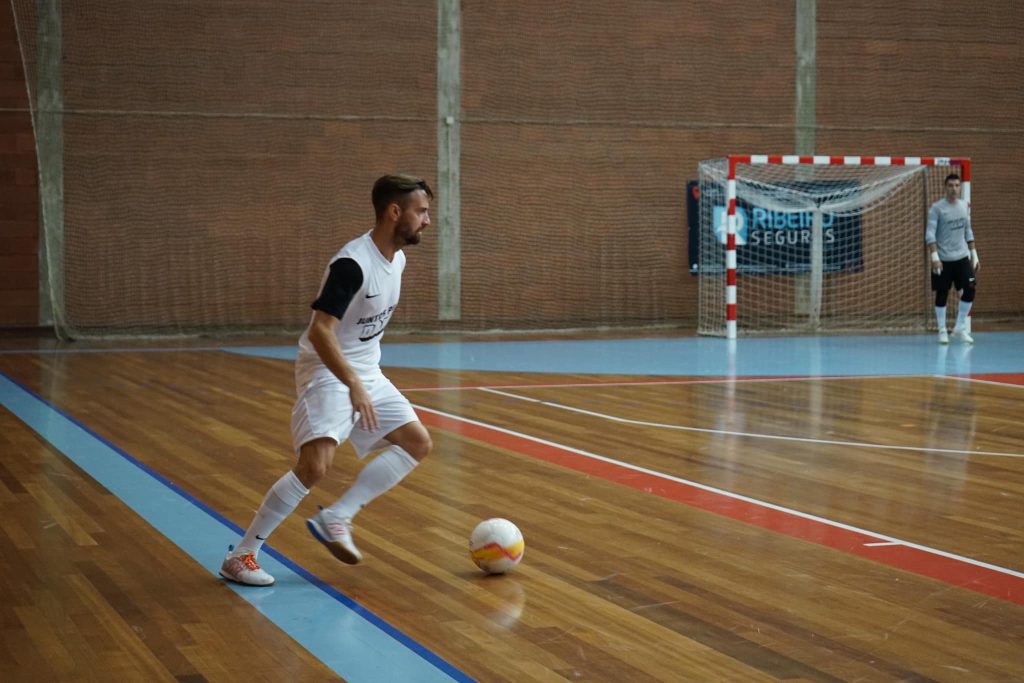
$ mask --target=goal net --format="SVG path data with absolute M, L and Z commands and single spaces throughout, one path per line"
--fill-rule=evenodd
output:
M 707 335 L 802 334 L 916 332 L 934 329 L 924 235 L 928 207 L 943 196 L 944 178 L 950 173 L 959 173 L 963 180 L 963 200 L 970 202 L 969 161 L 965 159 L 910 157 L 753 156 L 708 160 L 699 164 L 699 289 L 698 333 Z

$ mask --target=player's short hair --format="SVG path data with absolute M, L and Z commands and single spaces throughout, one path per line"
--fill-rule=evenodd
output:
M 951 174 L 947 175 L 944 181 L 944 186 L 946 183 L 947 185 L 950 180 L 954 180 L 959 181 L 961 180 L 960 176 L 956 173 L 949 173 Z
M 418 190 L 422 190 L 432 199 L 434 194 L 426 181 L 422 178 L 406 174 L 390 174 L 381 177 L 375 181 L 372 191 L 372 202 L 377 216 L 379 219 L 390 204 L 397 202 L 402 209 L 406 206 L 408 195 Z

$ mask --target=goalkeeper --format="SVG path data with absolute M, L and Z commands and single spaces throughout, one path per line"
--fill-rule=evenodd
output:
M 961 296 L 952 337 L 966 343 L 973 343 L 970 313 L 975 296 L 976 274 L 980 267 L 967 203 L 960 198 L 961 180 L 957 174 L 949 174 L 945 180 L 945 197 L 934 203 L 929 209 L 926 231 L 926 242 L 931 261 L 931 283 L 935 296 L 935 313 L 939 331 L 938 342 L 944 344 L 949 344 L 946 319 L 946 307 L 950 285 L 955 285 Z

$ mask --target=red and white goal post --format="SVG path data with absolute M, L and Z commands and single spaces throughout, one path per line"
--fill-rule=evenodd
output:
M 699 282 L 698 333 L 733 338 L 739 334 L 840 334 L 926 331 L 935 325 L 928 302 L 928 273 L 924 237 L 928 207 L 943 196 L 945 176 L 956 172 L 962 180 L 961 197 L 970 205 L 970 159 L 959 157 L 741 155 L 701 162 L 699 169 Z

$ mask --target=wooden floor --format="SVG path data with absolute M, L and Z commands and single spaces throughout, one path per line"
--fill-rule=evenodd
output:
M 269 540 L 273 548 L 475 681 L 1021 681 L 1024 673 L 1024 387 L 937 377 L 651 382 L 651 378 L 393 370 L 387 373 L 424 412 L 436 450 L 401 486 L 368 507 L 357 519 L 356 538 L 367 559 L 358 568 L 341 565 L 309 538 L 302 520 L 344 490 L 360 466 L 346 445 L 327 480 Z M 0 409 L 0 681 L 330 681 L 339 676 L 215 576 L 220 555 L 194 560 L 8 410 Z M 212 351 L 0 354 L 0 372 L 237 526 L 246 527 L 270 484 L 291 466 L 289 419 L 293 394 L 291 363 Z M 467 559 L 466 538 L 477 520 L 507 516 L 523 529 L 527 546 L 524 562 L 507 577 L 484 578 Z M 856 528 L 903 542 L 852 543 Z M 1011 570 L 1001 588 L 988 586 L 987 566 Z M 687 499 L 686 481 L 710 487 Z

